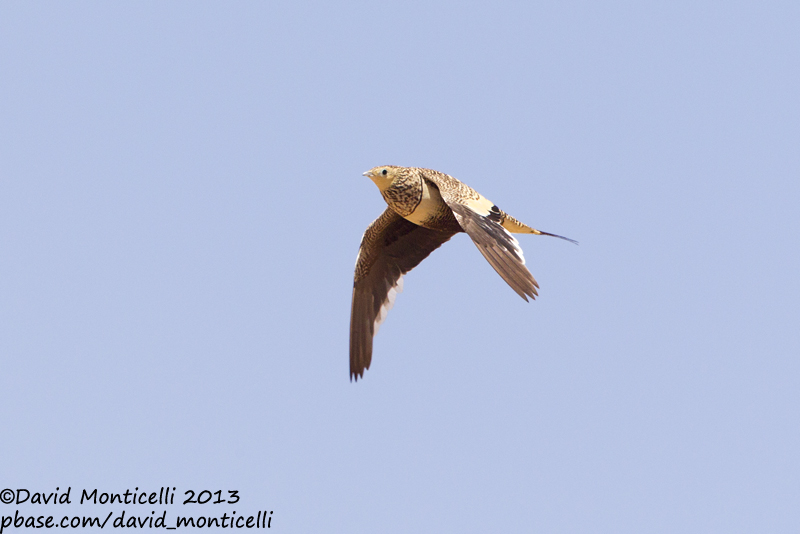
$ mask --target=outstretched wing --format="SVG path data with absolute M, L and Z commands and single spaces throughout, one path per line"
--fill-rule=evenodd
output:
M 357 380 L 371 364 L 373 337 L 394 302 L 396 296 L 402 289 L 402 276 L 416 266 L 434 250 L 450 239 L 455 233 L 427 229 L 408 221 L 387 207 L 385 212 L 368 227 L 362 239 L 356 264 L 351 313 L 350 340 L 350 377 Z
M 527 301 L 529 297 L 536 299 L 538 284 L 525 265 L 525 261 L 522 250 L 517 240 L 498 222 L 500 215 L 499 209 L 495 206 L 488 210 L 483 206 L 477 203 L 474 207 L 470 205 L 470 201 L 458 201 L 444 199 L 452 210 L 458 222 L 470 237 L 482 254 L 501 277 L 505 280 L 514 291 Z M 485 201 L 485 197 L 480 197 L 479 201 Z M 482 211 L 488 213 L 483 215 L 477 211 Z
M 527 301 L 529 297 L 536 299 L 538 284 L 525 266 L 524 256 L 518 242 L 501 224 L 503 214 L 496 205 L 462 182 L 448 175 L 436 171 L 426 170 L 425 177 L 438 188 L 443 200 L 450 208 L 459 224 L 470 237 L 482 254 L 496 271 L 509 285 L 514 291 Z

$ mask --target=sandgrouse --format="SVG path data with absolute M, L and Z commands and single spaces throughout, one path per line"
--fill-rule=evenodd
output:
M 502 211 L 492 202 L 465 184 L 449 175 L 431 169 L 391 166 L 380 166 L 363 173 L 376 184 L 388 206 L 381 216 L 370 224 L 362 238 L 356 262 L 351 313 L 350 340 L 350 377 L 357 380 L 371 364 L 373 337 L 402 288 L 402 276 L 416 266 L 433 251 L 459 232 L 466 232 L 489 263 L 517 294 L 527 301 L 527 297 L 536 298 L 538 284 L 525 266 L 523 254 L 518 242 L 510 233 L 523 233 L 552 236 L 574 242 L 570 239 L 531 228 Z

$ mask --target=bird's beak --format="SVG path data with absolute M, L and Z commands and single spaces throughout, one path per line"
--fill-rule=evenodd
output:
M 367 171 L 361 174 L 363 175 L 363 176 L 371 178 L 372 176 L 372 175 L 371 171 Z

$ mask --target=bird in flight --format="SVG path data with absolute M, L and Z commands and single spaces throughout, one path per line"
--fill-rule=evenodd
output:
M 402 276 L 416 266 L 433 251 L 459 232 L 466 232 L 489 263 L 517 294 L 527 301 L 537 295 L 538 284 L 526 267 L 522 251 L 512 233 L 524 233 L 557 237 L 577 244 L 575 240 L 531 228 L 501 210 L 492 202 L 465 184 L 449 175 L 431 169 L 391 166 L 380 166 L 363 173 L 377 185 L 388 207 L 367 229 L 362 238 L 356 262 L 351 312 L 350 341 L 350 377 L 357 380 L 371 364 L 373 338 L 402 288 Z

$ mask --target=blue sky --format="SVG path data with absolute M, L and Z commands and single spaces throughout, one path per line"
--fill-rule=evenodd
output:
M 800 525 L 800 333 L 800 214 L 800 6 L 793 2 L 575 2 L 551 3 L 84 2 L 79 4 L 7 2 L 0 7 L 0 424 L 0 488 L 126 490 L 134 487 L 240 491 L 237 506 L 156 508 L 171 515 L 274 510 L 272 528 L 290 532 L 796 532 Z M 386 206 L 363 171 L 383 164 L 430 167 L 458 177 L 528 225 L 579 240 L 580 246 L 545 237 L 520 236 L 529 266 L 541 287 L 539 300 L 526 304 L 498 277 L 465 235 L 456 236 L 406 277 L 404 290 L 376 338 L 372 367 L 358 383 L 348 381 L 348 330 L 353 267 L 362 231 Z M 54 514 L 101 514 L 109 506 L 48 508 Z M 142 505 L 126 513 L 151 514 Z

